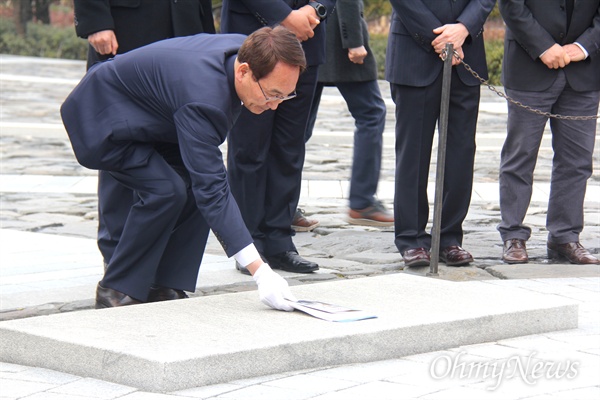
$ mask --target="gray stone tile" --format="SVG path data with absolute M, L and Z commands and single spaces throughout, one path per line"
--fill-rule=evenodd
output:
M 1 392 L 3 397 L 8 397 L 21 398 L 38 393 L 39 392 L 43 392 L 56 386 L 56 385 L 47 383 L 24 381 L 12 379 L 0 378 L 0 382 Z
M 52 393 L 75 396 L 88 396 L 101 399 L 110 399 L 119 398 L 133 392 L 138 390 L 135 388 L 91 378 L 82 378 L 73 382 L 62 385 L 49 390 Z
M 216 399 L 241 400 L 278 400 L 282 399 L 291 400 L 302 400 L 314 397 L 314 394 L 309 391 L 300 390 L 297 388 L 289 389 L 291 388 L 283 388 L 265 385 L 265 384 L 249 386 L 238 390 L 225 393 L 216 397 Z
M 226 383 L 224 384 L 208 385 L 206 386 L 182 390 L 169 393 L 169 394 L 179 396 L 189 397 L 194 398 L 202 398 L 202 399 L 214 397 L 230 392 L 237 390 L 248 385 L 239 385 L 231 383 Z
M 376 381 L 358 385 L 350 388 L 330 393 L 315 397 L 311 400 L 337 400 L 360 399 L 370 399 L 375 398 L 378 400 L 396 400 L 400 398 L 405 399 L 410 399 L 410 397 L 404 397 L 402 394 L 402 389 L 406 386 L 404 385 L 388 382 L 382 382 Z

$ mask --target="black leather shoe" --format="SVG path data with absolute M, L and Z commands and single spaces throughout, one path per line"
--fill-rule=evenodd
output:
M 248 269 L 240 264 L 236 261 L 235 264 L 237 270 L 241 273 L 246 275 L 251 276 L 251 274 Z M 260 253 L 259 254 L 262 260 L 266 263 L 268 263 L 268 262 L 265 257 L 265 256 Z
M 240 273 L 251 276 L 251 274 L 248 269 L 240 264 L 236 261 L 235 264 L 237 270 L 241 272 Z
M 279 269 L 290 272 L 303 273 L 310 273 L 319 269 L 318 264 L 304 259 L 295 251 L 289 251 L 270 256 L 266 256 L 266 260 L 272 269 Z
M 189 297 L 183 290 L 179 290 L 170 288 L 156 286 L 152 286 L 149 291 L 148 302 L 155 302 L 173 300 L 188 298 Z
M 109 288 L 104 288 L 99 283 L 97 287 L 95 307 L 97 309 L 116 307 L 139 304 L 142 304 L 143 302 L 133 298 L 123 293 L 113 289 Z

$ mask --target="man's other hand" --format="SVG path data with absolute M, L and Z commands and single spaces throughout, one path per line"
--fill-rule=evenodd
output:
M 545 64 L 548 68 L 553 69 L 563 68 L 570 63 L 571 59 L 563 47 L 557 44 L 555 44 L 540 56 L 541 61 Z
M 118 48 L 118 43 L 114 31 L 110 30 L 103 30 L 105 31 L 100 31 L 88 36 L 88 40 L 89 44 L 93 47 L 96 52 L 102 55 L 116 55 Z

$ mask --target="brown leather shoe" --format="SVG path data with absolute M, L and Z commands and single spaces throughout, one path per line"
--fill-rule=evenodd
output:
M 98 284 L 97 287 L 95 307 L 97 309 L 116 307 L 139 304 L 142 304 L 143 302 L 133 298 L 123 293 L 113 289 L 109 288 L 105 288 Z
M 148 302 L 155 302 L 173 300 L 188 298 L 189 297 L 183 290 L 179 290 L 170 288 L 156 286 L 152 286 L 149 291 Z
M 380 201 L 376 200 L 371 206 L 360 210 L 350 209 L 349 214 L 346 220 L 349 224 L 368 226 L 380 226 L 385 227 L 394 225 L 394 216 L 388 212 Z
M 528 262 L 528 256 L 526 248 L 526 241 L 521 239 L 510 239 L 504 242 L 502 259 L 505 263 L 512 264 L 519 264 Z
M 578 242 L 574 242 L 562 244 L 556 244 L 551 242 L 547 242 L 547 254 L 550 259 L 567 259 L 570 263 L 577 264 L 600 264 L 600 260 L 595 257 Z
M 430 264 L 430 254 L 428 250 L 424 248 L 415 248 L 407 250 L 403 253 L 403 259 L 406 267 L 429 266 Z
M 448 266 L 461 266 L 466 265 L 473 261 L 472 255 L 461 247 L 456 245 L 454 246 L 449 246 L 441 250 L 439 255 L 440 261 L 444 262 Z
M 294 218 L 291 225 L 292 229 L 298 232 L 309 232 L 319 226 L 319 221 L 312 219 L 307 219 L 304 214 L 304 210 L 298 208 L 295 213 Z

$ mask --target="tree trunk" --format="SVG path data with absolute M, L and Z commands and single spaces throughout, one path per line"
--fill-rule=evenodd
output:
M 18 35 L 25 36 L 27 27 L 27 23 L 32 19 L 32 5 L 30 0 L 19 0 L 15 2 L 14 17 L 16 30 Z
M 50 5 L 54 0 L 35 0 L 35 20 L 44 24 L 50 24 Z

